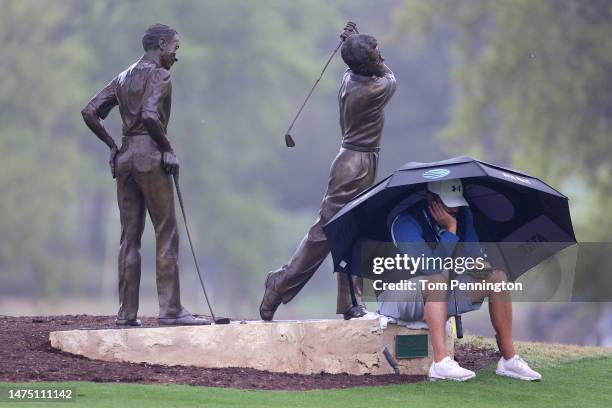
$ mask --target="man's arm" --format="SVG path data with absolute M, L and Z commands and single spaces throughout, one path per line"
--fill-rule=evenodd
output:
M 422 255 L 429 258 L 445 258 L 451 255 L 459 239 L 456 235 L 452 234 L 447 231 L 441 234 L 439 244 L 431 248 L 423 237 L 423 232 L 419 222 L 413 216 L 406 214 L 401 214 L 396 217 L 391 227 L 392 236 L 396 246 L 404 253 L 410 256 L 419 257 Z M 429 273 L 435 273 L 440 271 L 426 271 Z
M 158 68 L 153 70 L 147 82 L 142 111 L 142 120 L 145 127 L 150 135 L 157 143 L 162 152 L 174 152 L 166 135 L 166 131 L 159 117 L 159 112 L 158 108 L 162 101 L 171 91 L 170 72 L 162 68 Z
M 385 101 L 382 103 L 386 104 L 396 91 L 396 79 L 393 72 L 389 68 L 384 62 L 383 65 L 383 69 L 381 77 L 376 80 L 380 83 L 381 98 Z
M 396 90 L 396 80 L 394 75 L 387 65 L 383 63 L 383 69 L 379 76 L 374 76 L 371 84 L 369 88 L 371 90 L 363 96 L 367 98 L 373 103 L 373 108 L 378 109 L 383 109 L 393 96 Z
M 116 97 L 115 91 L 117 80 L 116 78 L 91 99 L 81 112 L 84 121 L 90 130 L 102 141 L 110 148 L 110 157 L 109 162 L 113 178 L 115 178 L 115 158 L 118 151 L 117 145 L 104 126 L 103 121 L 108 115 L 112 108 L 118 104 Z
M 115 94 L 116 78 L 90 100 L 86 106 L 82 109 L 81 113 L 86 124 L 92 132 L 110 148 L 117 148 L 116 144 L 104 126 L 103 121 L 108 115 L 111 109 L 118 104 Z
M 347 68 L 344 73 L 342 78 L 340 87 L 338 93 L 339 118 L 339 123 L 341 131 L 340 135 L 342 139 L 344 137 L 346 124 L 345 123 L 345 116 L 343 110 L 343 99 L 345 95 L 347 84 L 350 80 L 350 74 L 351 72 L 349 68 Z
M 383 69 L 381 77 L 385 77 L 393 80 L 394 83 L 395 81 L 395 79 L 394 74 L 384 62 L 383 63 Z
M 146 86 L 142 111 L 142 121 L 149 134 L 157 143 L 162 153 L 163 166 L 166 172 L 172 174 L 178 170 L 179 164 L 171 145 L 166 136 L 166 131 L 159 117 L 159 106 L 166 97 L 170 96 L 171 88 L 170 72 L 162 68 L 153 69 Z

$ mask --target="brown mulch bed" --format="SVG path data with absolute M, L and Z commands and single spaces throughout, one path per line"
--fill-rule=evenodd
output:
M 65 316 L 25 317 L 0 316 L 0 382 L 55 381 L 80 381 L 169 384 L 181 384 L 249 389 L 284 390 L 307 390 L 412 383 L 424 380 L 423 376 L 395 375 L 369 375 L 357 376 L 345 374 L 332 375 L 328 374 L 305 375 L 274 373 L 252 369 L 235 368 L 215 369 L 144 364 L 109 362 L 97 361 L 59 351 L 51 347 L 49 341 L 49 332 L 82 328 L 115 328 L 113 316 L 67 315 Z M 499 358 L 497 353 L 492 350 L 471 348 L 463 349 L 458 347 L 455 351 L 455 358 L 462 366 L 474 370 L 479 370 L 490 365 Z M 143 322 L 146 327 L 157 326 L 156 319 L 144 317 Z

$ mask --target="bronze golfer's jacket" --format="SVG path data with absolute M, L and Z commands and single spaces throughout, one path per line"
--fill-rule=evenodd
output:
M 330 250 L 322 228 L 341 208 L 374 183 L 378 165 L 378 157 L 384 121 L 384 108 L 396 91 L 396 81 L 393 72 L 385 67 L 385 72 L 381 77 L 358 75 L 349 70 L 345 71 L 339 91 L 340 125 L 342 132 L 342 147 L 332 163 L 326 193 L 322 201 L 317 220 L 302 241 L 290 261 L 272 274 L 271 278 L 275 291 L 281 295 L 284 303 L 289 302 L 301 289 L 312 276 L 327 256 Z M 338 273 L 337 313 L 346 313 L 352 305 L 346 274 Z M 361 278 L 355 278 L 355 288 L 360 302 L 362 283 Z
M 135 319 L 137 315 L 141 267 L 140 253 L 141 239 L 145 223 L 145 213 L 149 213 L 156 234 L 156 276 L 160 311 L 159 318 L 175 318 L 188 314 L 181 305 L 180 298 L 178 262 L 178 233 L 175 215 L 172 179 L 162 168 L 162 150 L 168 150 L 167 146 L 161 146 L 149 135 L 143 119 L 156 120 L 165 132 L 170 117 L 172 88 L 169 71 L 145 56 L 116 77 L 90 101 L 86 109 L 94 110 L 99 118 L 105 119 L 113 107 L 118 105 L 123 124 L 123 142 L 116 159 L 117 194 L 121 223 L 120 253 L 118 263 L 120 308 L 118 314 L 118 319 Z

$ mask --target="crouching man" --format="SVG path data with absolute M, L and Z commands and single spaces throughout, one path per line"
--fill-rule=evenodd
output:
M 445 344 L 445 324 L 449 315 L 456 311 L 463 313 L 479 308 L 486 297 L 489 301 L 489 313 L 492 325 L 496 333 L 501 357 L 497 366 L 496 374 L 523 380 L 541 380 L 541 375 L 532 369 L 515 351 L 512 336 L 512 303 L 510 294 L 507 290 L 457 291 L 449 297 L 444 285 L 422 285 L 419 281 L 430 283 L 449 283 L 447 274 L 438 272 L 413 278 L 417 283 L 414 290 L 399 291 L 385 291 L 378 298 L 380 314 L 404 321 L 425 321 L 428 325 L 434 356 L 428 375 L 431 380 L 446 380 L 464 381 L 474 377 L 476 373 L 462 367 L 455 361 L 449 357 Z M 430 247 L 423 245 L 423 248 L 430 248 L 430 252 L 424 255 L 435 257 L 452 256 L 450 249 L 459 242 L 479 242 L 469 206 L 462 194 L 462 186 L 461 179 L 429 182 L 426 199 L 400 213 L 394 220 L 391 227 L 394 243 L 401 250 L 415 244 L 436 244 Z M 507 282 L 507 277 L 503 270 L 488 268 L 473 274 L 463 274 L 456 278 L 463 282 L 483 282 L 492 284 Z M 482 285 L 490 288 L 494 285 Z

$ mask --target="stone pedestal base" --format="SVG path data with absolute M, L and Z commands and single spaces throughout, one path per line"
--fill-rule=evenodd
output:
M 229 325 L 196 326 L 95 330 L 79 330 L 52 332 L 50 336 L 51 346 L 63 351 L 96 360 L 205 367 L 210 368 L 242 367 L 268 371 L 305 374 L 324 373 L 336 374 L 345 373 L 356 375 L 371 374 L 390 374 L 394 372 L 382 353 L 385 346 L 396 356 L 395 336 L 400 335 L 419 335 L 428 334 L 427 330 L 415 330 L 391 324 L 382 330 L 378 320 L 311 320 L 307 321 L 290 321 L 233 323 Z M 428 357 L 396 360 L 402 374 L 427 375 L 433 352 L 428 341 Z M 449 333 L 446 338 L 448 350 L 453 353 L 453 336 Z

